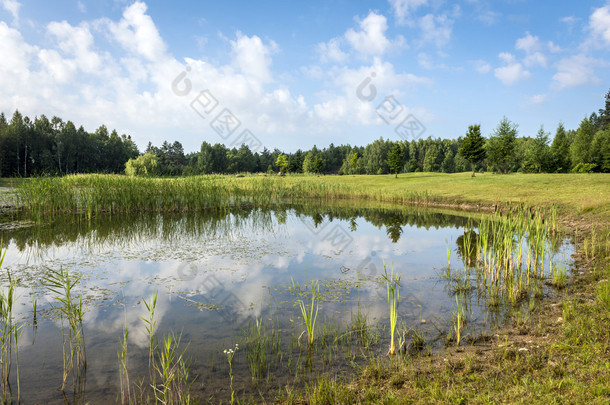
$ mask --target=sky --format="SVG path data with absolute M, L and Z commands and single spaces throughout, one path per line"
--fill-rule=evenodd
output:
M 542 126 L 552 135 L 560 121 L 569 129 L 576 129 L 584 117 L 601 108 L 610 85 L 610 1 L 465 0 L 452 2 L 441 0 L 214 1 L 32 0 L 0 0 L 0 109 L 9 119 L 16 109 L 31 118 L 42 115 L 70 120 L 91 133 L 103 124 L 121 134 L 130 134 L 142 151 L 149 141 L 158 146 L 165 140 L 182 142 L 186 152 L 198 151 L 203 141 L 237 147 L 244 142 L 254 150 L 277 149 L 290 152 L 335 144 L 365 145 L 377 139 L 457 138 L 465 134 L 469 125 L 480 124 L 483 135 L 489 136 L 504 116 L 519 126 L 519 136 L 534 136 Z

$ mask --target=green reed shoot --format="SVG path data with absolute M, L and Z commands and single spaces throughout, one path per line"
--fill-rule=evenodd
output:
M 117 354 L 120 366 L 119 372 L 120 386 L 121 404 L 130 403 L 135 402 L 135 398 L 132 402 L 131 394 L 127 363 L 127 350 L 128 332 L 128 328 L 125 326 L 123 330 L 123 337 L 121 341 L 121 350 Z
M 448 270 L 448 274 L 449 274 L 451 266 L 451 255 L 452 251 L 451 247 L 451 243 L 445 237 L 447 256 L 448 264 L 447 268 Z
M 464 330 L 466 322 L 466 310 L 463 301 L 462 296 L 458 301 L 458 297 L 456 295 L 456 309 L 453 313 L 452 320 L 453 318 L 453 324 L 455 335 L 456 341 L 456 345 L 459 346 Z
M 400 295 L 399 283 L 400 281 L 401 275 L 394 275 L 393 270 L 388 275 L 387 269 L 384 262 L 384 273 L 383 278 L 386 282 L 388 303 L 390 319 L 390 346 L 388 351 L 388 355 L 394 355 L 396 350 L 395 341 L 395 332 L 398 319 L 398 310 Z
M 20 401 L 20 384 L 19 367 L 18 344 L 24 324 L 14 318 L 13 310 L 16 302 L 16 282 L 11 276 L 10 272 L 7 272 L 8 278 L 8 288 L 0 290 L 0 372 L 2 391 L 2 403 L 12 403 L 12 395 L 9 380 L 10 374 L 12 367 L 12 359 L 13 345 L 15 348 L 16 372 L 16 377 L 18 388 L 18 404 Z M 0 239 L 0 268 L 2 265 L 6 252 L 3 248 L 3 244 Z
M 62 326 L 63 348 L 63 377 L 61 389 L 65 391 L 68 376 L 75 370 L 78 370 L 73 375 L 73 381 L 75 389 L 80 380 L 81 374 L 86 367 L 86 361 L 85 342 L 83 322 L 85 311 L 81 297 L 74 296 L 74 290 L 81 278 L 80 276 L 72 277 L 66 265 L 65 270 L 62 266 L 58 271 L 51 270 L 46 277 L 43 278 L 48 289 L 56 294 L 55 299 L 60 304 L 58 307 L 60 314 Z M 68 325 L 67 336 L 64 327 L 64 320 Z M 76 381 L 78 375 L 79 381 Z
M 179 349 L 181 342 L 181 334 L 177 335 L 172 332 L 162 339 L 158 348 L 157 359 L 154 364 L 155 371 L 160 379 L 159 385 L 152 385 L 155 395 L 156 401 L 162 404 L 187 404 L 191 403 L 190 390 L 195 380 L 190 378 L 190 370 L 191 364 L 190 360 L 185 359 L 186 347 L 181 352 Z
M 154 333 L 156 329 L 157 323 L 155 317 L 155 311 L 157 303 L 158 293 L 159 292 L 155 291 L 148 301 L 142 300 L 145 306 L 149 317 L 139 317 L 143 320 L 149 339 L 149 368 L 151 380 L 151 383 L 154 387 L 155 383 L 155 373 L 153 373 L 155 366 L 155 359 L 154 354 L 155 350 Z
M 308 340 L 308 347 L 311 349 L 313 345 L 314 337 L 314 333 L 319 307 L 318 301 L 319 299 L 319 284 L 317 280 L 313 280 L 311 283 L 311 300 L 309 305 L 306 305 L 304 300 L 305 292 L 301 289 L 300 285 L 292 280 L 293 290 L 298 294 L 298 303 L 304 323 L 305 323 Z

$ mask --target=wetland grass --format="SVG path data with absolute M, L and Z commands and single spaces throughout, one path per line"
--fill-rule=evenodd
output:
M 71 373 L 73 377 L 73 387 L 75 391 L 83 387 L 87 362 L 86 361 L 85 339 L 83 323 L 84 315 L 86 311 L 83 305 L 82 296 L 75 296 L 74 291 L 76 286 L 80 280 L 80 276 L 72 276 L 67 267 L 60 267 L 59 271 L 51 270 L 44 278 L 45 285 L 48 289 L 56 294 L 55 299 L 59 304 L 57 308 L 59 310 L 62 328 L 63 350 L 63 376 L 61 388 L 62 392 L 65 392 L 68 378 Z M 66 330 L 64 322 L 67 322 L 67 330 Z
M 0 290 L 0 372 L 2 391 L 2 403 L 13 403 L 12 391 L 9 380 L 13 362 L 13 351 L 14 351 L 16 370 L 17 392 L 17 402 L 20 403 L 21 399 L 18 344 L 24 324 L 19 319 L 15 319 L 14 310 L 16 302 L 16 282 L 8 271 L 8 288 Z M 7 251 L 3 249 L 3 244 L 0 240 L 0 269 Z
M 310 350 L 313 346 L 315 328 L 319 307 L 319 285 L 318 281 L 314 280 L 311 283 L 311 297 L 310 302 L 307 306 L 305 302 L 305 297 L 307 294 L 306 290 L 302 290 L 299 284 L 294 282 L 292 280 L 293 290 L 298 295 L 297 301 L 300 311 L 302 317 L 306 327 L 308 346 Z
M 395 339 L 395 335 L 398 318 L 398 308 L 400 301 L 400 275 L 394 275 L 393 270 L 388 275 L 387 269 L 384 262 L 384 274 L 382 276 L 386 283 L 387 293 L 387 298 L 389 310 L 390 322 L 390 344 L 388 352 L 388 355 L 392 356 L 396 353 Z

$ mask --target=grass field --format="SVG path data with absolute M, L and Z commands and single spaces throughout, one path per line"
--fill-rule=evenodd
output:
M 435 173 L 418 173 L 400 174 L 397 179 L 392 175 L 372 176 L 368 175 L 348 176 L 317 176 L 316 181 L 333 186 L 341 185 L 363 194 L 374 195 L 397 196 L 412 193 L 426 193 L 433 198 L 451 203 L 471 203 L 492 204 L 496 202 L 523 202 L 530 205 L 543 206 L 556 205 L 563 209 L 565 214 L 577 214 L 590 212 L 601 217 L 610 216 L 610 174 L 520 174 L 498 175 L 489 173 L 477 174 L 474 179 L 470 172 L 453 174 Z M 287 183 L 298 182 L 301 177 L 288 177 L 284 178 Z

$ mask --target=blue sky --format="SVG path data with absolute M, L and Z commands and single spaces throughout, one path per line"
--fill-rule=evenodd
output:
M 520 135 L 535 135 L 541 125 L 552 134 L 560 121 L 568 128 L 577 128 L 582 118 L 602 107 L 604 95 L 610 87 L 610 1 L 546 1 L 508 0 L 502 1 L 470 0 L 451 2 L 441 0 L 335 1 L 282 2 L 278 1 L 85 1 L 0 0 L 0 110 L 10 116 L 16 108 L 28 116 L 56 115 L 94 131 L 101 123 L 133 137 L 142 150 L 149 140 L 158 145 L 164 140 L 182 142 L 186 151 L 197 151 L 202 141 L 238 145 L 245 139 L 253 148 L 266 147 L 292 151 L 337 144 L 365 145 L 378 138 L 402 139 L 394 130 L 401 122 L 421 124 L 417 132 L 402 132 L 402 136 L 457 138 L 465 133 L 469 124 L 481 123 L 483 134 L 488 137 L 503 116 L 518 124 Z

